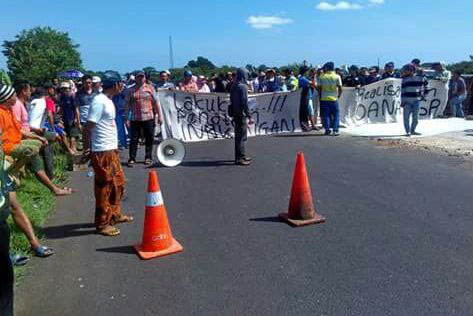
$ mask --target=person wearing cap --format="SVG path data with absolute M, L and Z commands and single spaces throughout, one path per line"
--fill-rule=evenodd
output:
M 136 84 L 129 89 L 125 98 L 127 112 L 126 110 L 125 123 L 130 129 L 131 138 L 129 148 L 129 155 L 128 166 L 131 167 L 136 163 L 137 150 L 140 137 L 143 135 L 145 139 L 145 165 L 152 165 L 152 159 L 155 130 L 155 124 L 162 124 L 159 99 L 157 93 L 152 85 L 145 83 L 145 75 L 143 71 L 138 71 L 135 75 Z
M 406 136 L 417 135 L 421 134 L 415 131 L 418 123 L 420 106 L 420 101 L 424 99 L 425 91 L 428 83 L 425 77 L 416 73 L 416 67 L 412 64 L 407 64 L 402 69 L 401 99 L 401 106 L 403 109 L 403 119 Z M 412 123 L 410 119 L 412 115 Z
M 93 76 L 92 79 L 93 86 L 92 86 L 94 93 L 98 93 L 102 92 L 103 88 L 102 89 L 101 78 L 98 76 Z
M 364 84 L 363 83 L 359 76 L 358 72 L 358 68 L 356 65 L 352 65 L 349 69 L 349 74 L 345 79 L 343 82 L 343 85 L 347 87 L 358 88 L 362 86 Z
M 86 162 L 90 159 L 94 172 L 95 194 L 95 224 L 97 233 L 106 236 L 117 236 L 121 231 L 114 225 L 133 221 L 133 217 L 122 213 L 121 208 L 121 201 L 123 196 L 126 179 L 121 165 L 118 147 L 118 140 L 117 129 L 115 121 L 116 111 L 112 98 L 119 93 L 121 88 L 120 83 L 121 79 L 119 75 L 112 75 L 105 77 L 102 83 L 103 91 L 95 96 L 90 107 L 85 129 L 84 152 L 82 162 Z M 144 75 L 142 79 L 144 82 Z
M 207 81 L 205 77 L 206 76 L 200 75 L 198 78 L 197 82 L 198 92 L 203 93 L 210 93 L 210 89 L 208 85 L 207 86 Z
M 394 62 L 389 62 L 385 64 L 384 71 L 382 75 L 381 80 L 387 79 L 390 78 L 398 78 L 397 74 L 395 72 L 395 67 Z
M 170 72 L 166 70 L 160 72 L 160 80 L 157 84 L 157 88 L 160 89 L 167 89 L 171 90 L 175 89 L 175 87 L 174 83 L 170 81 L 169 76 L 170 78 Z
M 0 85 L 0 128 L 2 131 L 1 137 L 3 152 L 8 155 L 17 160 L 15 164 L 9 169 L 12 173 L 18 170 L 22 165 L 26 164 L 29 170 L 35 175 L 38 180 L 57 196 L 69 195 L 74 191 L 70 188 L 60 188 L 55 185 L 44 171 L 43 161 L 39 155 L 40 151 L 44 145 L 49 144 L 46 139 L 38 135 L 31 133 L 27 133 L 21 130 L 21 126 L 12 111 L 12 107 L 16 102 L 17 98 L 13 87 L 6 85 Z
M 333 62 L 328 62 L 323 67 L 324 73 L 317 78 L 317 87 L 320 98 L 320 108 L 322 121 L 325 131 L 325 135 L 329 135 L 333 133 L 334 137 L 339 135 L 339 106 L 338 101 L 342 93 L 342 81 L 339 75 L 334 72 L 335 66 Z
M 179 89 L 184 92 L 186 92 L 195 93 L 199 91 L 197 84 L 197 81 L 190 70 L 186 70 L 185 72 L 184 70 L 184 76 L 183 80 L 179 83 Z
M 79 133 L 80 120 L 80 116 L 77 115 L 78 110 L 74 101 L 74 95 L 71 90 L 70 82 L 62 82 L 60 85 L 60 94 L 58 99 L 58 103 L 59 107 L 62 117 L 63 124 L 67 139 L 67 145 L 71 150 L 71 152 L 74 156 L 77 152 L 76 143 L 76 139 Z
M 252 159 L 246 155 L 246 151 L 245 144 L 247 140 L 247 131 L 248 125 L 253 123 L 248 105 L 248 88 L 247 83 L 248 73 L 245 68 L 238 68 L 236 75 L 235 82 L 232 87 L 230 95 L 230 104 L 228 108 L 228 114 L 233 120 L 234 124 L 235 156 L 235 164 L 247 166 L 251 164 Z

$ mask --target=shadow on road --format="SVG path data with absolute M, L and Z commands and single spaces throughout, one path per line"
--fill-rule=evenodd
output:
M 249 221 L 260 222 L 270 222 L 279 223 L 283 223 L 279 217 L 277 216 L 270 216 L 272 217 L 267 217 L 255 218 L 249 219 Z
M 180 164 L 180 166 L 185 167 L 216 167 L 220 166 L 233 165 L 235 164 L 234 160 L 219 160 L 209 161 L 204 160 L 200 161 L 185 161 Z
M 116 247 L 102 248 L 96 249 L 96 251 L 101 252 L 111 253 L 130 254 L 136 254 L 135 250 L 134 250 L 133 246 L 118 246 Z
M 313 134 L 307 133 L 296 133 L 294 134 L 281 134 L 275 135 L 272 137 L 283 138 L 300 137 L 318 137 L 327 136 L 322 133 Z
M 77 237 L 92 234 L 96 231 L 94 223 L 83 223 L 79 224 L 72 224 L 59 226 L 45 227 L 42 231 L 48 239 L 59 239 L 71 237 Z M 93 229 L 86 229 L 91 228 Z

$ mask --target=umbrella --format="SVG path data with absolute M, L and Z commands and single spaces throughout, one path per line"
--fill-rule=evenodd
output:
M 67 78 L 82 78 L 84 75 L 81 71 L 72 69 L 70 70 L 64 71 L 59 74 L 60 77 Z

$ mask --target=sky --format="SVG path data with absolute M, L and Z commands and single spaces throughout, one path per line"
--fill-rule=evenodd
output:
M 324 0 L 242 0 L 238 1 L 206 0 L 165 1 L 155 0 L 128 1 L 118 0 L 111 1 L 1 0 L 3 8 L 0 12 L 0 42 L 13 39 L 21 30 L 39 26 L 48 26 L 68 33 L 75 43 L 80 45 L 79 49 L 85 68 L 92 70 L 106 70 L 111 69 L 126 72 L 151 66 L 159 70 L 169 68 L 169 36 L 173 37 L 174 61 L 175 67 L 183 67 L 190 60 L 200 56 L 206 57 L 217 65 L 245 66 L 246 64 L 276 66 L 306 60 L 313 65 L 322 64 L 327 61 L 333 61 L 338 65 L 346 64 L 371 65 L 393 61 L 399 66 L 416 57 L 426 62 L 443 61 L 450 63 L 468 59 L 468 55 L 473 55 L 473 0 L 467 0 Z M 0 53 L 0 68 L 6 68 L 6 58 Z

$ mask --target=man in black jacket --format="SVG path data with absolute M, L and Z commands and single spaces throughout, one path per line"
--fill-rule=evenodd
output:
M 233 119 L 234 123 L 235 143 L 235 163 L 238 165 L 251 165 L 251 158 L 246 156 L 245 143 L 247 139 L 247 130 L 248 124 L 253 124 L 248 105 L 248 91 L 247 80 L 248 74 L 245 68 L 239 68 L 237 71 L 235 80 L 231 89 L 230 98 L 229 114 Z

